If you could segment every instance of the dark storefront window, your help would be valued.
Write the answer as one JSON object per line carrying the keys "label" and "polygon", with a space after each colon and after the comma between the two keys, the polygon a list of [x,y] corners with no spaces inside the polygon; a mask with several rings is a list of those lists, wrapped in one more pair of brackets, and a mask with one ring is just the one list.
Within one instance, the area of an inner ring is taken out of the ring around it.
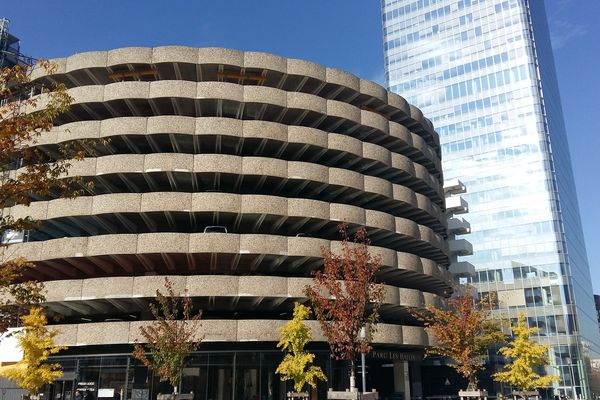
{"label": "dark storefront window", "polygon": [[232,400],[234,387],[233,382],[234,361],[235,353],[227,353],[221,354],[218,353],[209,355],[208,380],[208,392],[207,399],[216,400]]}
{"label": "dark storefront window", "polygon": [[78,372],[75,378],[75,385],[76,389],[85,392],[93,393],[95,398],[97,397],[98,382],[100,378],[100,374],[102,367],[102,357],[88,357],[90,358],[79,359],[77,368]]}
{"label": "dark storefront window", "polygon": [[236,355],[235,385],[234,387],[236,400],[259,400],[260,386],[260,353],[240,353]]}
{"label": "dark storefront window", "polygon": [[128,374],[128,369],[130,360],[129,357],[102,357],[101,367],[100,367],[98,383],[96,392],[96,400],[118,400],[127,398],[128,392],[126,381]]}
{"label": "dark storefront window", "polygon": [[181,388],[182,393],[194,393],[194,399],[208,399],[208,368],[209,362],[208,355],[195,355],[188,359],[186,367],[183,372]]}
{"label": "dark storefront window", "polygon": [[275,372],[277,367],[281,361],[281,355],[276,353],[261,353],[261,374],[260,378],[261,386],[261,400],[276,400],[285,398],[286,388],[286,383],[280,381],[279,376]]}
{"label": "dark storefront window", "polygon": [[146,400],[150,398],[150,383],[152,374],[150,374],[147,368],[137,360],[133,359],[130,359],[130,364],[128,372],[127,398],[133,400]]}
{"label": "dark storefront window", "polygon": [[[282,353],[277,351],[215,351],[195,354],[188,359],[181,380],[180,393],[193,393],[194,400],[286,400],[286,392],[294,390],[292,381],[282,382],[275,372],[282,359]],[[65,378],[46,388],[46,398],[53,400],[72,400],[76,389],[89,396],[83,400],[155,400],[158,394],[172,393],[173,389],[169,382],[160,382],[159,378],[133,357],[126,355],[109,356],[71,357],[61,357],[54,359],[65,367]],[[331,359],[328,351],[316,351],[315,364],[321,367],[328,378],[328,382],[319,382],[317,389],[311,390],[311,398],[325,398],[327,389],[342,390],[348,388],[348,363]],[[385,392],[390,395],[394,392],[393,362],[367,357],[367,389],[377,388],[382,396]],[[361,385],[360,368],[357,364],[357,385]]]}

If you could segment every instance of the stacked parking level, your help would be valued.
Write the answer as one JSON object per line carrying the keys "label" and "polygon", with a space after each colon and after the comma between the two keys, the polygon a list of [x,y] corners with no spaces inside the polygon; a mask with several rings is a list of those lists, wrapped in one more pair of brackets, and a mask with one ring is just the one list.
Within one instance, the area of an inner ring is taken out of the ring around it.
{"label": "stacked parking level", "polygon": [[[385,300],[381,310],[382,322],[374,339],[375,349],[413,351],[428,345],[427,335],[410,316],[408,308],[441,301],[450,291],[439,140],[429,120],[401,97],[346,72],[305,61],[261,53],[212,48],[161,47],[157,48],[130,48],[79,54],[55,61],[59,67],[54,75],[33,72],[36,81],[65,83],[74,101],[69,113],[61,116],[52,132],[42,135],[36,146],[52,155],[59,143],[87,139],[108,139],[71,168],[70,174],[93,182],[93,189],[75,200],[39,198],[28,207],[15,207],[4,211],[16,217],[28,215],[43,222],[39,230],[29,235],[29,241],[4,248],[3,259],[23,255],[38,266],[27,276],[46,282],[48,314],[60,314],[58,342],[70,347],[71,355],[130,348],[140,325],[151,319],[147,306],[167,275],[179,290],[186,290],[203,313],[202,331],[208,349],[226,349],[250,342],[258,348],[275,350],[279,326],[290,317],[294,302],[304,300],[302,292],[313,271],[322,265],[321,248],[339,249],[338,223],[346,221],[351,230],[364,225],[372,242],[372,252],[381,255],[384,263],[378,278],[385,283]],[[209,226],[226,228],[227,233],[203,232]],[[316,339],[324,341],[314,323]]]}

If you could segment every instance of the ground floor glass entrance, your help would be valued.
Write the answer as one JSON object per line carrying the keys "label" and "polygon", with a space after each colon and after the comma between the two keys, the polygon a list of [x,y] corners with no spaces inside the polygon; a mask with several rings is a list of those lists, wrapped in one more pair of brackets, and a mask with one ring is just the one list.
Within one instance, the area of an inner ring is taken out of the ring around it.
{"label": "ground floor glass entrance", "polygon": [[[275,371],[282,358],[282,353],[276,350],[247,349],[230,351],[218,350],[194,353],[188,360],[179,389],[180,393],[194,393],[193,400],[285,400],[287,391],[292,391],[292,382],[281,382]],[[155,400],[158,394],[173,393],[169,383],[162,382],[129,354],[124,348],[123,354],[86,355],[76,354],[55,357],[51,361],[60,363],[65,371],[64,376],[44,389],[44,400],[74,400],[75,391],[79,390],[86,400]],[[432,399],[456,396],[458,390],[465,388],[467,383],[464,379],[438,359],[421,360],[419,352],[405,352],[393,350],[376,350],[369,354],[365,370],[367,390],[375,389],[379,392],[381,400]],[[316,362],[325,372],[328,379],[327,383],[320,383],[317,389],[311,392],[311,400],[326,398],[326,389],[343,390],[348,387],[348,364],[331,359],[327,350],[312,350],[316,355]],[[480,375],[480,383],[490,394],[507,393],[509,389],[497,387],[490,379],[491,370]],[[11,386],[5,386],[0,380],[0,389],[7,392],[4,400],[17,400],[19,391]],[[356,380],[358,388],[362,389],[362,370],[358,364]],[[542,395],[543,399],[553,398],[553,390],[543,390]]]}
{"label": "ground floor glass entrance", "polygon": [[[291,382],[282,382],[275,371],[282,358],[282,353],[276,350],[270,351],[241,350],[243,351],[215,351],[194,353],[187,361],[179,391],[183,393],[194,393],[194,400],[285,400],[287,392],[293,390]],[[172,389],[168,383],[162,382],[150,371],[130,355],[71,356],[57,357],[51,361],[62,363],[65,373],[65,378],[45,387],[44,398],[50,400],[73,400],[75,390],[79,390],[86,400],[155,400],[158,394],[172,393]],[[315,363],[325,371],[328,382],[319,384],[318,388],[312,391],[311,398],[326,398],[326,389],[343,390],[348,386],[348,364],[331,359],[328,350],[314,351],[316,355]],[[377,388],[383,398],[397,398],[397,387],[394,383],[393,365],[390,361],[368,358],[366,371],[367,375],[367,389]],[[361,384],[360,367],[357,371],[357,386]]]}

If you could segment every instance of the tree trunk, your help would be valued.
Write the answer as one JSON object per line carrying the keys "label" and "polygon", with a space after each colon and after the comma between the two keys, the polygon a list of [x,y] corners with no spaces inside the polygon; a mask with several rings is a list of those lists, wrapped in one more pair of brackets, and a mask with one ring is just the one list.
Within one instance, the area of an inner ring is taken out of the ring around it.
{"label": "tree trunk", "polygon": [[478,381],[476,375],[476,373],[471,373],[473,374],[469,375],[469,385],[471,389],[472,390],[477,391],[478,389]]}

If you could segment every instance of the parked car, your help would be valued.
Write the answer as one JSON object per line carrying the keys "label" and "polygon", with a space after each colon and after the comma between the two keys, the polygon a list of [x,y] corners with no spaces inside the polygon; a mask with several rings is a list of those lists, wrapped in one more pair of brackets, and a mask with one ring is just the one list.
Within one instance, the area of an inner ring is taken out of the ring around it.
{"label": "parked car", "polygon": [[27,231],[6,230],[3,234],[1,240],[1,244],[9,244],[27,242],[29,237],[28,231]]}
{"label": "parked car", "polygon": [[206,226],[204,229],[204,233],[228,233],[227,228],[224,226]]}

